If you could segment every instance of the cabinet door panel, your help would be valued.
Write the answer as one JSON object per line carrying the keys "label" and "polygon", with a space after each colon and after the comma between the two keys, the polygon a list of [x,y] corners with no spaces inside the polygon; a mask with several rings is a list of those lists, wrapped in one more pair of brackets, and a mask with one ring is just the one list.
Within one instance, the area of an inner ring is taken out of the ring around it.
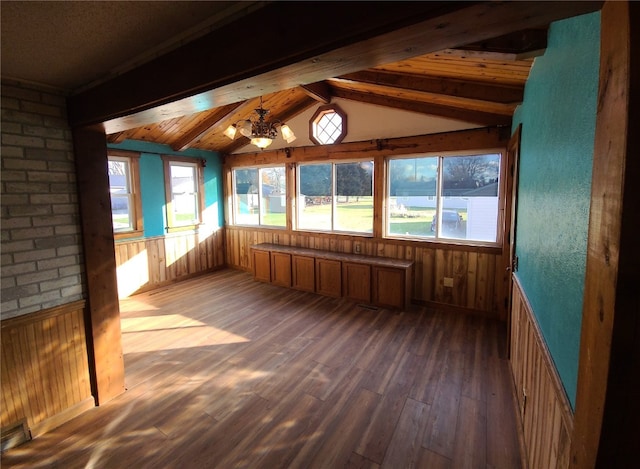
{"label": "cabinet door panel", "polygon": [[293,255],[292,260],[292,278],[293,288],[305,291],[314,292],[315,290],[315,259],[312,257]]}
{"label": "cabinet door panel", "polygon": [[342,297],[342,288],[341,263],[340,261],[317,258],[316,261],[316,292],[327,296],[338,297]]}
{"label": "cabinet door panel", "polygon": [[271,283],[280,286],[291,287],[291,255],[277,252],[271,252]]}
{"label": "cabinet door panel", "polygon": [[369,303],[371,300],[371,269],[370,265],[345,262],[343,262],[343,296],[358,301]]}
{"label": "cabinet door panel", "polygon": [[385,306],[395,308],[404,308],[406,297],[406,271],[403,269],[399,269],[380,267],[373,267],[373,303],[381,306]]}
{"label": "cabinet door panel", "polygon": [[257,251],[257,250],[253,252],[254,277],[256,280],[264,282],[271,282],[271,277],[270,252],[266,251]]}

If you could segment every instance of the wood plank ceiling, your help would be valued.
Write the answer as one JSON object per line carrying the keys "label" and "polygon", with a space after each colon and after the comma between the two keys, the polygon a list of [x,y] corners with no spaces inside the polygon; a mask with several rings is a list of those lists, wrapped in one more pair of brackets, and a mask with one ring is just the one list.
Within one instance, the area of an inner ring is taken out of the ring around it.
{"label": "wood plank ceiling", "polygon": [[[444,50],[294,88],[282,90],[262,97],[264,108],[269,110],[269,120],[286,121],[320,103],[329,103],[334,97],[420,113],[472,122],[484,126],[509,125],[516,106],[522,102],[525,84],[535,56],[541,55],[546,47],[547,27],[516,32],[505,36],[455,49]],[[109,142],[116,143],[129,139],[165,144],[177,151],[193,148],[230,154],[239,151],[250,142],[241,136],[232,141],[222,133],[230,124],[255,116],[254,110],[260,106],[260,97],[108,135]]]}

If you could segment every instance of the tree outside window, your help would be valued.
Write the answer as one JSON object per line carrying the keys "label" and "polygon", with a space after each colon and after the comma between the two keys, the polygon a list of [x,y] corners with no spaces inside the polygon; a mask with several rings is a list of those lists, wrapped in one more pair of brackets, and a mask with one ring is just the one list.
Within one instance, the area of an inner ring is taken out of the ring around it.
{"label": "tree outside window", "polygon": [[301,230],[324,231],[335,231],[361,233],[373,233],[373,161],[359,161],[346,163],[302,164],[298,167],[299,186],[298,197],[298,223],[297,228]]}

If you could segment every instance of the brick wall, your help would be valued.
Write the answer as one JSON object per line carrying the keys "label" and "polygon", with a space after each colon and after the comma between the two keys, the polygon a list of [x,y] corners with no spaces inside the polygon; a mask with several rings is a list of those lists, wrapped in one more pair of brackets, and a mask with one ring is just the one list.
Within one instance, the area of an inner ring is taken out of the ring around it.
{"label": "brick wall", "polygon": [[3,79],[1,87],[1,199],[1,279],[2,295],[1,318],[5,319],[78,300],[84,298],[83,265],[75,173],[71,134],[65,115],[65,97],[52,91]]}

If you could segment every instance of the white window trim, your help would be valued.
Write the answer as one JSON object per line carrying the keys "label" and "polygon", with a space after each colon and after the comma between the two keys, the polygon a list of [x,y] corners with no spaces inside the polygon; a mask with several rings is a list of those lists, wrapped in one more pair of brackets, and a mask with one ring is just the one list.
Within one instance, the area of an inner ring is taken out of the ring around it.
{"label": "white window trim", "polygon": [[127,163],[128,168],[129,198],[130,216],[131,228],[114,230],[114,239],[118,240],[143,236],[143,227],[142,204],[141,198],[139,162],[140,154],[136,152],[108,149],[107,153],[109,161],[122,161]]}

